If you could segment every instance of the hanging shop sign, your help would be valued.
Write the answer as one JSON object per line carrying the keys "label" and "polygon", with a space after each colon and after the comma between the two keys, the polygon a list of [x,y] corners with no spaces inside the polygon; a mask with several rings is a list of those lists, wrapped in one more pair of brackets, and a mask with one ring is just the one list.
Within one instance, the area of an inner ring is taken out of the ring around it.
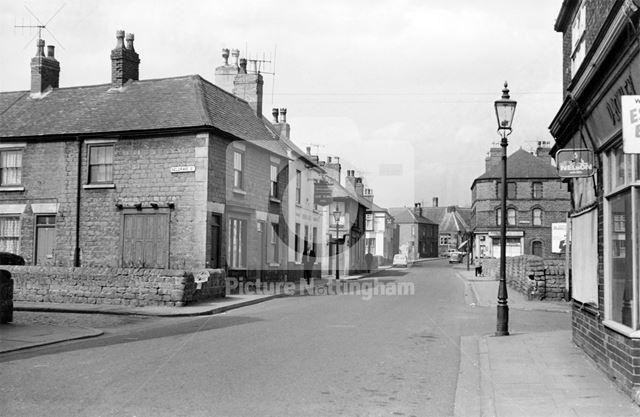
{"label": "hanging shop sign", "polygon": [[327,181],[323,180],[316,180],[314,183],[314,201],[316,205],[322,206],[326,206],[330,204],[333,200],[332,195],[332,184]]}
{"label": "hanging shop sign", "polygon": [[565,178],[572,178],[589,177],[593,175],[594,169],[594,159],[593,152],[588,149],[564,149],[557,152],[556,157],[558,172],[560,177]]}
{"label": "hanging shop sign", "polygon": [[636,95],[626,95],[621,97],[622,112],[621,110],[622,119],[623,143],[623,149],[624,153],[636,154],[640,152],[640,96]]}

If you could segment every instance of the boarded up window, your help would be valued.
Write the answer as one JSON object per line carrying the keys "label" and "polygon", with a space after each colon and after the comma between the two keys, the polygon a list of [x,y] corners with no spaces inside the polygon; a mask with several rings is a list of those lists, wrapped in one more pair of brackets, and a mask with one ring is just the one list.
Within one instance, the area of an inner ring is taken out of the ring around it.
{"label": "boarded up window", "polygon": [[122,263],[123,267],[168,268],[169,226],[169,215],[166,213],[137,213],[135,214],[124,214],[122,254]]}

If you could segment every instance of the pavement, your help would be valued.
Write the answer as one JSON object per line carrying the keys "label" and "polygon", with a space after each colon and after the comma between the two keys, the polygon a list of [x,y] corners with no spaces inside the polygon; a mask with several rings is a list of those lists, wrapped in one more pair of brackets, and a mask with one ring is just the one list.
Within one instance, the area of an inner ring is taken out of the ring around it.
{"label": "pavement", "polygon": [[[614,385],[572,341],[571,330],[514,334],[500,337],[489,335],[462,337],[460,343],[460,366],[456,393],[454,416],[459,417],[506,417],[510,416],[579,417],[613,417],[640,416],[640,407]],[[222,298],[181,307],[139,307],[100,305],[14,302],[14,311],[27,311],[156,316],[166,317],[189,316],[216,314],[284,296],[304,294],[298,285],[293,293],[273,291],[250,295],[232,295]],[[94,328],[27,323],[0,324],[0,353],[26,349],[71,340],[101,336],[103,331]],[[454,269],[459,278],[464,281],[468,305],[495,308],[498,282],[492,279],[474,277],[474,270],[467,271],[465,265],[455,265]],[[513,290],[509,290],[509,309],[540,310],[570,314],[571,306],[569,302],[530,300]],[[327,286],[332,280],[325,278],[314,281],[316,286]],[[361,279],[371,274],[343,277],[343,279]]]}
{"label": "pavement", "polygon": [[[573,343],[571,330],[527,333],[513,333],[508,336],[487,335],[462,337],[460,343],[460,363],[454,413],[456,417],[480,416],[489,417],[527,416],[562,417],[615,417],[640,416],[640,408],[607,377],[584,352]],[[473,268],[468,272],[465,266],[455,266],[456,274],[465,282],[468,305],[494,308],[497,304],[498,280],[475,277]],[[551,311],[571,314],[571,303],[562,301],[529,300],[521,294],[509,288],[508,293],[508,304],[510,309]]]}

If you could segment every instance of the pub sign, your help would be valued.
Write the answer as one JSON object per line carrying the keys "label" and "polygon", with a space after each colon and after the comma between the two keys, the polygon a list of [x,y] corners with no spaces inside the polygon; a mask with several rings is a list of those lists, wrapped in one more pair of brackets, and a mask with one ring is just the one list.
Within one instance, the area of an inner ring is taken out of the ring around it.
{"label": "pub sign", "polygon": [[565,178],[572,178],[589,177],[593,175],[594,159],[593,152],[588,149],[564,149],[557,152],[556,157],[558,172],[560,177]]}

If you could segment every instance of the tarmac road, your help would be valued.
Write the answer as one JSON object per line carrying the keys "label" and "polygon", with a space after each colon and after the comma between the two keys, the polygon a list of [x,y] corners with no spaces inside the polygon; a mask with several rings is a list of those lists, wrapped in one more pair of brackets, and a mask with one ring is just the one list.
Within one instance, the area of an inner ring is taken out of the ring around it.
{"label": "tarmac road", "polygon": [[[156,416],[191,415],[231,416],[380,416],[385,415],[452,416],[460,356],[460,336],[491,334],[495,329],[495,309],[468,306],[464,296],[465,286],[445,261],[434,261],[404,270],[388,270],[377,275],[377,287],[396,288],[398,283],[414,283],[414,295],[381,295],[366,297],[366,293],[282,298],[213,316],[190,318],[168,318],[137,321],[98,338],[0,355],[2,380],[11,382],[0,386],[0,404],[5,404],[3,415],[97,416],[116,415]],[[509,315],[512,325],[522,331],[570,329],[569,316],[563,313],[512,310]],[[375,280],[365,279],[360,283],[371,286]]]}

